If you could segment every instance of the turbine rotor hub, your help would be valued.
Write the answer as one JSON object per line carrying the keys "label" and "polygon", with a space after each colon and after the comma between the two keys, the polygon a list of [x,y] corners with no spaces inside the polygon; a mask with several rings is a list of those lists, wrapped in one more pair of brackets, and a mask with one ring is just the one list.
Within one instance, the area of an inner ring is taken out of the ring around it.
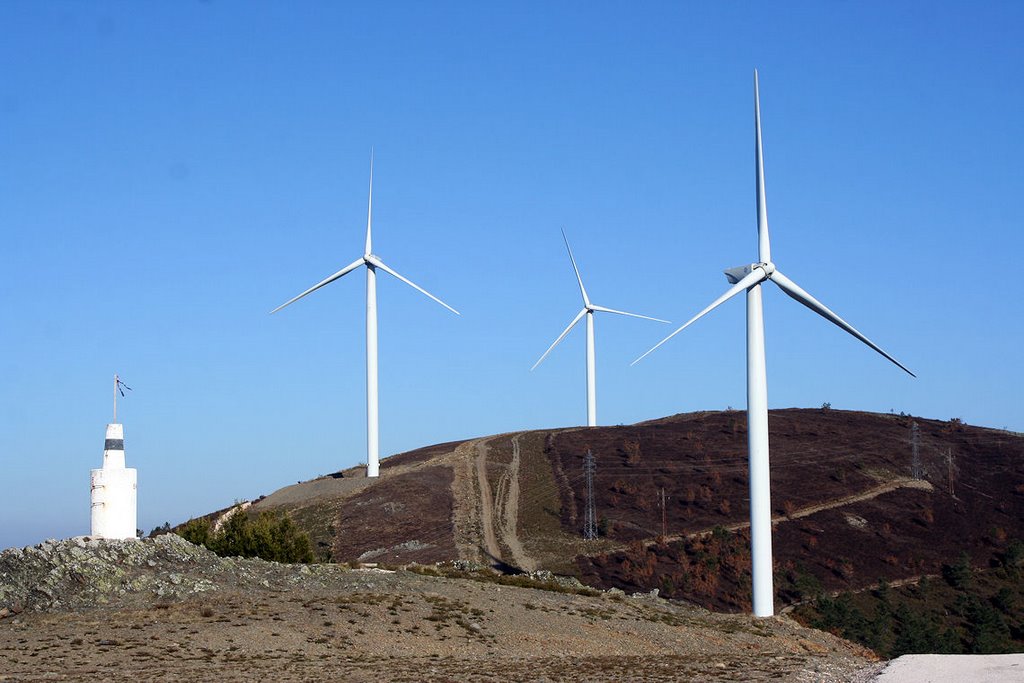
{"label": "turbine rotor hub", "polygon": [[774,263],[770,262],[760,262],[728,269],[724,271],[727,278],[730,283],[735,284],[758,268],[765,274],[766,279],[770,278],[776,269]]}

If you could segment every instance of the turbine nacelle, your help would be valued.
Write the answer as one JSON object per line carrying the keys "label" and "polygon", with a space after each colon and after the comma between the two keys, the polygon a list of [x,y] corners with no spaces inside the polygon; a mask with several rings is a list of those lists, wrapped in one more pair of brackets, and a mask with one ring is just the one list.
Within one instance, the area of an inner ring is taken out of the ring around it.
{"label": "turbine nacelle", "polygon": [[729,283],[735,285],[752,273],[756,269],[760,269],[764,274],[764,279],[769,279],[776,269],[774,263],[769,262],[765,263],[758,263],[731,268],[723,271]]}

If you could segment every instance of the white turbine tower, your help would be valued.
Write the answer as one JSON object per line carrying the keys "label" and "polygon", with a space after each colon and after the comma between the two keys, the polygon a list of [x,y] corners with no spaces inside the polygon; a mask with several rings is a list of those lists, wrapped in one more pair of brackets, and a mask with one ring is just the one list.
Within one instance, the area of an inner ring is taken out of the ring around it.
{"label": "white turbine tower", "polygon": [[634,364],[719,305],[741,292],[746,291],[747,301],[747,395],[750,484],[752,577],[753,612],[758,617],[769,617],[774,613],[773,593],[767,390],[761,283],[769,279],[780,287],[786,294],[855,337],[913,376],[908,369],[779,271],[771,260],[764,179],[757,70],[754,74],[756,195],[759,255],[759,262],[725,271],[726,277],[733,286],[707,307],[633,362]]}
{"label": "white turbine tower", "polygon": [[584,305],[582,309],[534,365],[531,370],[535,369],[562,340],[581,319],[586,316],[587,337],[586,356],[587,410],[587,426],[596,426],[596,371],[594,326],[593,315],[595,311],[610,313],[667,323],[668,321],[637,314],[612,309],[597,305],[591,303],[584,286],[563,229],[562,233],[571,262],[578,281]]}
{"label": "white turbine tower", "polygon": [[377,477],[379,473],[378,367],[376,284],[376,269],[380,269],[412,287],[456,314],[458,311],[384,264],[372,251],[372,204],[373,158],[371,154],[367,226],[364,254],[358,259],[270,312],[276,312],[320,288],[333,282],[359,267],[366,265],[366,344],[367,362],[366,366],[367,380],[367,477]]}

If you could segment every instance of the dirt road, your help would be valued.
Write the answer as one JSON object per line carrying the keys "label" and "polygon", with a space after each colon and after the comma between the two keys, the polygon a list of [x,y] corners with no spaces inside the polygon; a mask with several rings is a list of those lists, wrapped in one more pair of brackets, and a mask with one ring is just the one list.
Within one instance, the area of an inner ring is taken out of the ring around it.
{"label": "dirt road", "polygon": [[[454,497],[457,502],[455,513],[456,544],[462,559],[487,563],[501,563],[526,571],[537,569],[537,562],[527,554],[518,535],[519,504],[521,495],[520,480],[520,433],[512,433],[470,441],[456,449],[451,458],[454,475],[452,484]],[[490,455],[506,444],[511,444],[511,457],[508,463]],[[493,488],[489,473],[499,468],[501,472]],[[481,545],[473,545],[474,529],[482,541]]]}
{"label": "dirt road", "polygon": [[527,554],[519,538],[517,530],[520,493],[519,475],[520,457],[520,433],[511,437],[512,451],[512,458],[506,470],[499,481],[494,510],[499,519],[498,528],[500,539],[511,554],[511,564],[525,571],[532,571],[536,569],[536,563]]}
{"label": "dirt road", "polygon": [[489,440],[479,440],[475,442],[476,456],[474,464],[477,480],[477,489],[479,494],[478,506],[480,511],[480,522],[485,551],[493,560],[500,560],[502,555],[501,547],[498,542],[494,524],[494,504],[487,473],[487,455],[489,448]]}
{"label": "dirt road", "polygon": [[[776,515],[772,517],[772,526],[812,515],[825,510],[843,507],[851,504],[868,500],[901,488],[912,488],[926,490],[933,490],[933,486],[927,481],[908,478],[898,478],[849,496],[802,508],[789,515]],[[695,538],[712,534],[713,529],[709,528],[685,534],[669,536],[668,541],[678,541],[687,538]],[[747,522],[722,526],[726,531],[735,531],[748,528],[751,523]]]}

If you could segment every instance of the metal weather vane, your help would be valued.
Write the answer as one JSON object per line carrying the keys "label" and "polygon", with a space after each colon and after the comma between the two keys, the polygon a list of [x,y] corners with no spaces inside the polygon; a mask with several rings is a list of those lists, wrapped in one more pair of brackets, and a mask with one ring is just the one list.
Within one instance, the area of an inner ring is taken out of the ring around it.
{"label": "metal weather vane", "polygon": [[117,423],[117,397],[119,393],[123,397],[125,397],[124,390],[132,391],[132,388],[127,385],[121,380],[117,374],[114,374],[114,381],[113,406],[113,422]]}

